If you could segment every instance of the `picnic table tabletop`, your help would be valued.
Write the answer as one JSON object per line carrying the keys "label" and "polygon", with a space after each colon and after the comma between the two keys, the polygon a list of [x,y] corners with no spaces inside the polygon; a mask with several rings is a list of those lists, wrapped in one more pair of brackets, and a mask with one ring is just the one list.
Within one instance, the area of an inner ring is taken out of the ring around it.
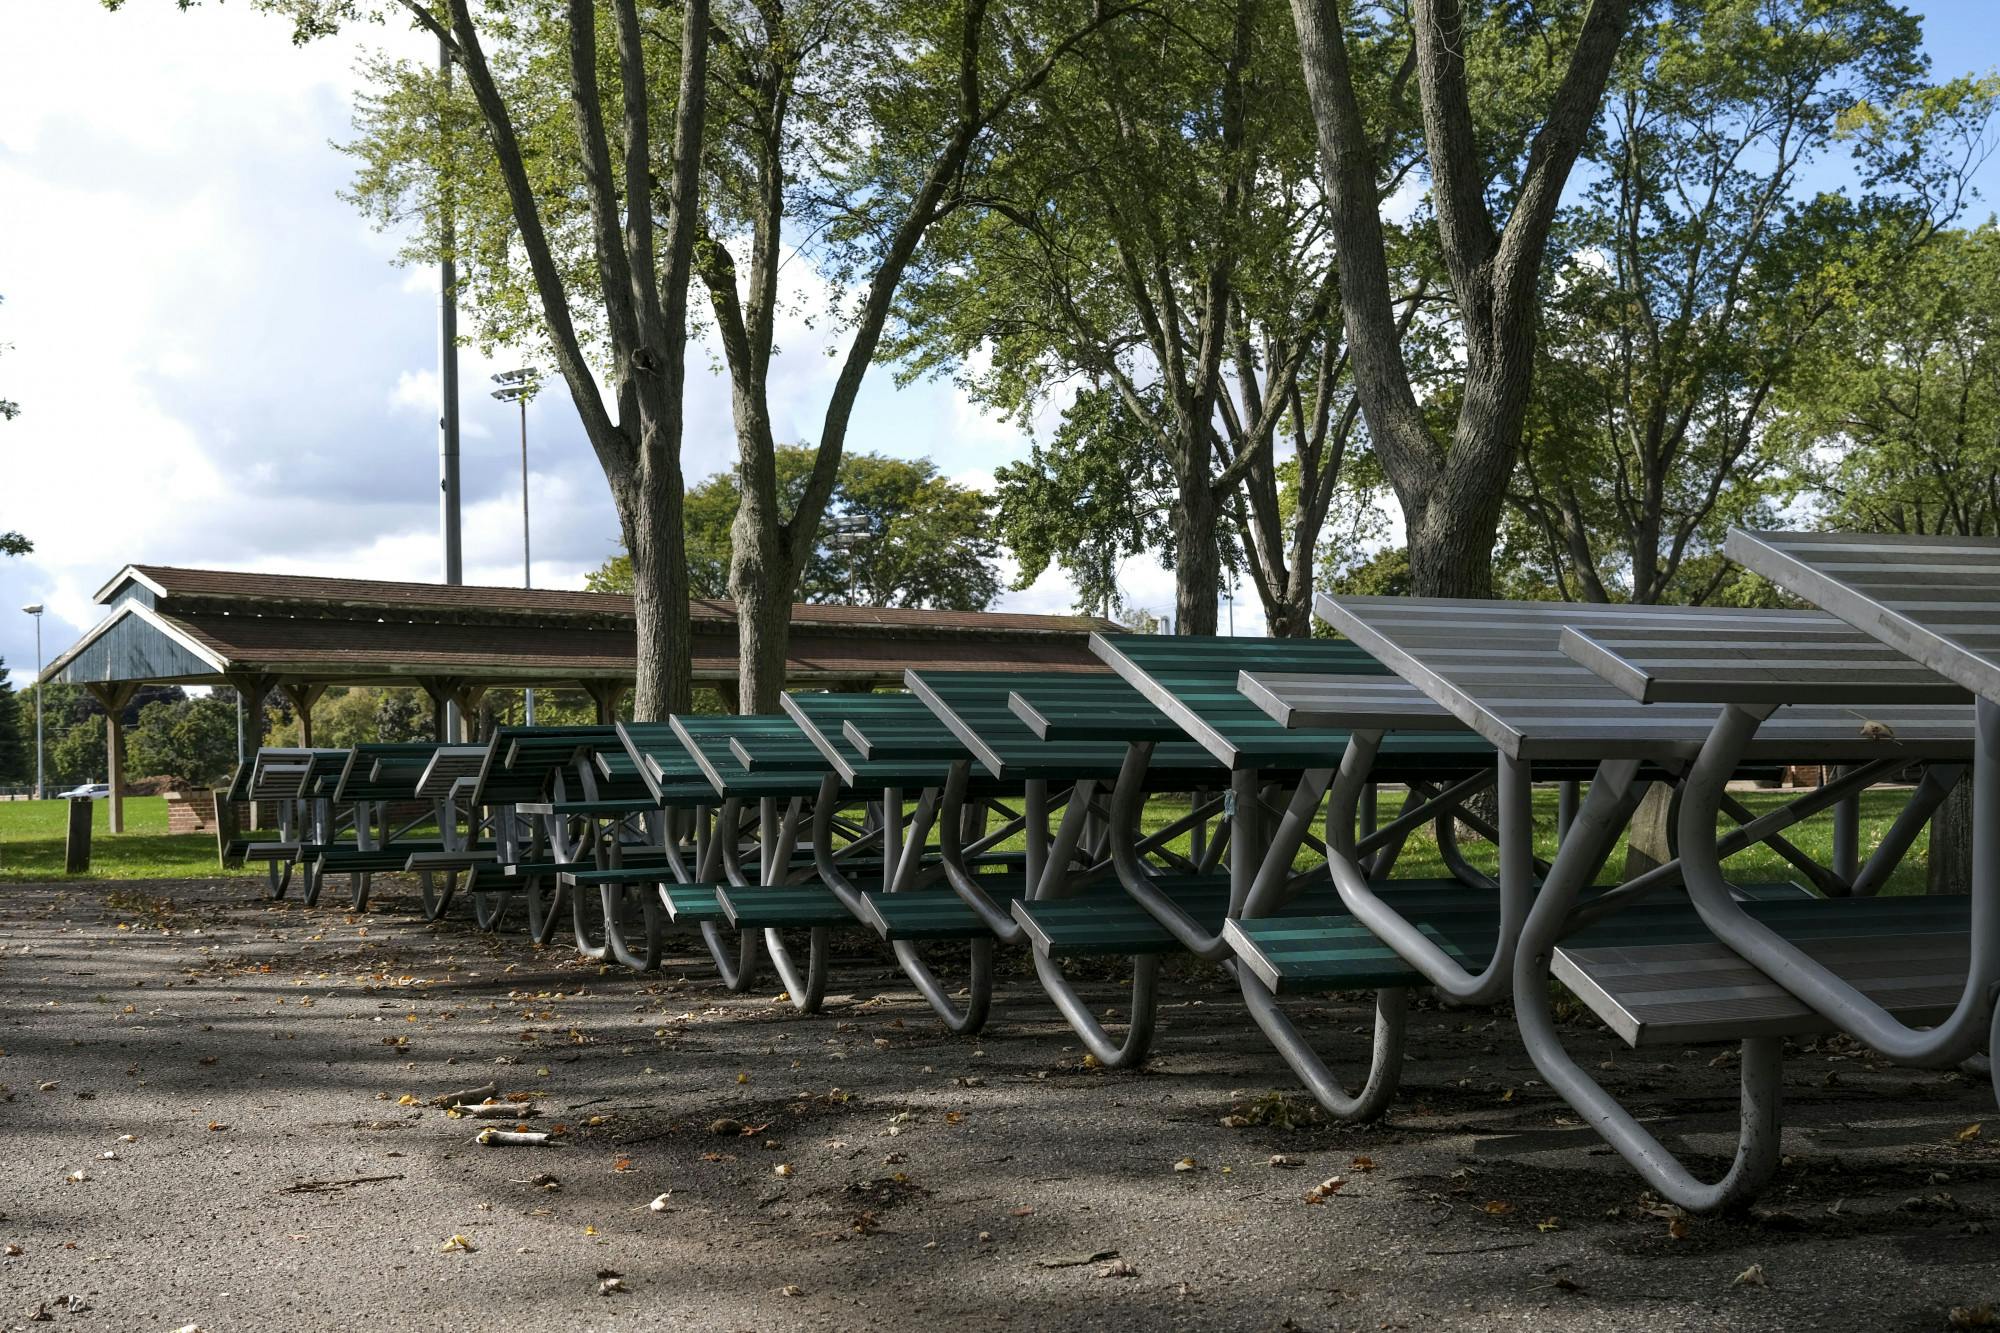
{"label": "picnic table tabletop", "polygon": [[1750,532],[1738,529],[1728,533],[1724,553],[1785,589],[1983,698],[2000,701],[2000,538],[1982,537],[1776,532]]}
{"label": "picnic table tabletop", "polygon": [[623,748],[650,797],[662,808],[683,808],[715,804],[715,792],[699,761],[668,722],[626,722],[617,723],[616,730]]}
{"label": "picnic table tabletop", "polygon": [[[1072,673],[911,671],[906,672],[906,685],[972,754],[989,776],[1006,781],[1108,779],[1118,776],[1128,748],[1123,740],[1043,740],[1012,708],[1010,698],[1018,691],[1030,696],[1064,685],[1074,686],[1077,678]],[[1215,782],[1221,775],[1219,762],[1191,741],[1179,740],[1157,745],[1148,771],[1149,781],[1170,785],[1178,781],[1198,786]]]}
{"label": "picnic table tabletop", "polygon": [[[1333,596],[1321,594],[1315,603],[1321,617],[1508,755],[1528,759],[1692,759],[1709,736],[1721,709],[1713,703],[1639,703],[1563,652],[1563,631],[1662,630],[1692,639],[1726,630],[1779,631],[1827,622],[1818,613],[1751,609]],[[1930,703],[1871,707],[1867,714],[1833,705],[1795,705],[1780,709],[1761,727],[1744,755],[1749,761],[1858,762],[1883,756],[1883,727],[1909,758],[1961,758],[1970,752],[1970,719],[1965,709]]]}

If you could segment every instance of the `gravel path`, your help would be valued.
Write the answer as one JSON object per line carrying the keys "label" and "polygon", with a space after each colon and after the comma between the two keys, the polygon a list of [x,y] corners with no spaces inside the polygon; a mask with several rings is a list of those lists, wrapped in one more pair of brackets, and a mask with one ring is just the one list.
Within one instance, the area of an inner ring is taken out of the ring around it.
{"label": "gravel path", "polygon": [[[800,1018],[767,991],[731,997],[692,951],[643,979],[457,922],[424,926],[393,887],[367,915],[250,899],[246,884],[11,885],[0,891],[0,1115],[7,1183],[0,1193],[0,1328],[257,1329],[1120,1329],[1939,1329],[1976,1326],[2000,1297],[2000,1121],[1986,1089],[1957,1075],[1883,1067],[1840,1040],[1807,1045],[1787,1063],[1787,1165],[1757,1214],[1723,1221],[1672,1217],[1538,1083],[1505,1018],[1424,1007],[1411,1018],[1412,1062],[1396,1114],[1377,1128],[1320,1125],[1215,974],[1190,967],[1170,978],[1156,1063],[1138,1076],[1091,1069],[1027,974],[1008,975],[992,1029],[976,1041],[946,1037],[883,954],[854,941],[824,1014]],[[1581,1022],[1572,1042],[1632,1104],[1657,1105],[1696,1151],[1725,1152],[1733,1137],[1734,1072],[1717,1049],[1637,1056]],[[518,1122],[560,1134],[544,1149],[475,1146],[476,1125],[427,1105],[439,1093],[489,1082],[524,1102]],[[1361,1058],[1368,1006],[1329,1003],[1320,1030],[1350,1068]]]}

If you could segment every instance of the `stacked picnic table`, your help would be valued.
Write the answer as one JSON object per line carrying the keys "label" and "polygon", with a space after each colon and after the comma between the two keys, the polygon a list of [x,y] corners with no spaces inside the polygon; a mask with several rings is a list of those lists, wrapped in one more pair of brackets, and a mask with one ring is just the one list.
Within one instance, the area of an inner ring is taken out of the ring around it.
{"label": "stacked picnic table", "polygon": [[[1139,1066],[1161,1038],[1158,982],[1165,959],[1191,958],[1241,999],[1252,1028],[1331,1115],[1367,1120],[1394,1108],[1413,990],[1463,1006],[1506,1007],[1545,1080],[1662,1196],[1694,1210],[1750,1199],[1777,1166],[1784,1039],[1842,1031],[1891,1060],[1935,1068],[1973,1060],[1994,1042],[2000,925],[2000,541],[1734,532],[1727,552],[1814,609],[1679,608],[1321,596],[1316,612],[1339,638],[1287,640],[1095,636],[1099,673],[910,671],[897,694],[791,693],[775,716],[689,715],[609,726],[500,728],[484,745],[262,751],[236,785],[279,809],[279,837],[236,850],[269,865],[274,895],[303,867],[309,903],[328,873],[348,873],[360,909],[373,874],[413,872],[432,918],[468,888],[481,927],[498,930],[521,900],[530,937],[546,944],[566,913],[578,951],[643,971],[658,967],[677,935],[699,936],[726,987],[747,990],[769,969],[799,1011],[817,1011],[834,985],[836,933],[878,939],[948,1029],[978,1032],[994,1013],[997,952],[1015,950],[1098,1064]],[[1568,1053],[1550,1007],[1558,985],[1631,1046],[1740,1043],[1742,1094],[1737,1151],[1718,1179],[1701,1180]],[[1911,898],[1879,892],[1959,783],[1971,785],[1976,858],[1971,896]],[[1823,865],[1786,833],[1828,811],[1850,828],[1859,793],[1881,784],[1904,792],[1904,808],[1863,859],[1852,837]],[[1652,793],[1671,800],[1674,845],[1664,863],[1621,879],[1611,858]],[[1365,1052],[1314,1018],[1326,992],[1372,992],[1376,1020]],[[1829,781],[1753,810],[1734,793],[1744,778],[1799,764],[1823,765]],[[1762,844],[1797,871],[1779,882],[1742,882],[1724,862]],[[1078,959],[1125,959],[1114,1012],[1077,979]],[[1427,837],[1444,874],[1398,874],[1414,839]],[[1556,830],[1537,825],[1534,793],[1552,783],[1562,795]],[[388,810],[424,812],[392,828]]]}

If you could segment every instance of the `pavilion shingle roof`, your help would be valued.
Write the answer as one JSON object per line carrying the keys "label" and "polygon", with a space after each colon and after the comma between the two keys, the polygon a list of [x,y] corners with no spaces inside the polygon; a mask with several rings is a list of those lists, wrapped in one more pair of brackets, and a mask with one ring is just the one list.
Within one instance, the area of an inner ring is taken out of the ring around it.
{"label": "pavilion shingle roof", "polygon": [[[222,672],[271,675],[289,681],[376,682],[431,676],[531,684],[632,677],[635,654],[632,602],[626,596],[573,591],[464,586],[132,565],[106,584],[97,599],[114,607],[108,619],[50,665],[44,678],[91,680],[193,680]],[[785,672],[792,682],[898,683],[905,668],[1099,670],[1087,636],[1110,626],[1097,618],[796,604]],[[693,608],[690,655],[697,680],[733,680],[738,670],[735,606],[728,601],[700,601]],[[206,660],[197,664],[185,657],[190,645]]]}
{"label": "pavilion shingle roof", "polygon": [[[319,615],[347,614],[364,609],[471,616],[486,614],[504,618],[630,620],[634,610],[627,595],[578,591],[353,579],[133,564],[128,571],[159,590],[161,603],[192,610],[196,604],[265,610],[285,606]],[[856,631],[1037,634],[1075,635],[1112,627],[1097,617],[852,606],[795,602],[792,624]],[[694,622],[734,627],[735,604],[725,599],[697,599],[690,605]],[[126,582],[123,573],[97,594],[100,602],[109,601]]]}

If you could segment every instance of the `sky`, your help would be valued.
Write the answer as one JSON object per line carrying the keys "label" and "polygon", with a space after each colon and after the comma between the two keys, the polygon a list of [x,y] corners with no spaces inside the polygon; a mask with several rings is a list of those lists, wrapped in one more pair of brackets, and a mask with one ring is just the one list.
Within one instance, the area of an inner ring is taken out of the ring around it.
{"label": "sky", "polygon": [[[0,395],[20,402],[23,415],[0,426],[0,530],[20,529],[36,542],[33,555],[0,561],[0,653],[18,686],[33,674],[34,624],[16,608],[44,602],[43,658],[53,658],[99,619],[91,594],[128,562],[418,580],[441,578],[437,482],[438,353],[435,275],[394,264],[396,245],[338,197],[352,166],[332,145],[349,137],[357,55],[370,45],[422,54],[423,43],[397,29],[374,29],[296,49],[284,23],[236,2],[181,12],[168,0],[132,0],[116,15],[91,0],[6,0],[0,7],[0,49],[10,53],[0,101]],[[540,397],[528,411],[535,585],[571,588],[616,549],[616,525],[605,485],[564,391]],[[1029,434],[984,414],[948,383],[898,387],[880,366],[870,372],[850,435],[850,448],[932,458],[948,476],[985,487],[995,467],[1027,454]],[[465,580],[510,585],[522,577],[516,409],[490,399],[489,374],[517,363],[461,350]],[[813,440],[835,371],[825,333],[794,313],[780,334],[771,395],[779,438]],[[1923,8],[1938,75],[2000,67],[2000,36],[1990,0],[1938,0]],[[692,351],[684,470],[692,480],[722,469],[733,453],[726,384],[703,349]],[[1120,570],[1127,600],[1161,613],[1172,607],[1172,574],[1140,556]],[[1000,602],[1006,610],[1069,611],[1074,591],[1054,572]],[[1233,605],[1237,632],[1259,633],[1263,622],[1247,582]],[[1981,214],[2000,197],[2000,165],[1989,164]],[[816,299],[804,264],[791,264],[796,297]]]}

